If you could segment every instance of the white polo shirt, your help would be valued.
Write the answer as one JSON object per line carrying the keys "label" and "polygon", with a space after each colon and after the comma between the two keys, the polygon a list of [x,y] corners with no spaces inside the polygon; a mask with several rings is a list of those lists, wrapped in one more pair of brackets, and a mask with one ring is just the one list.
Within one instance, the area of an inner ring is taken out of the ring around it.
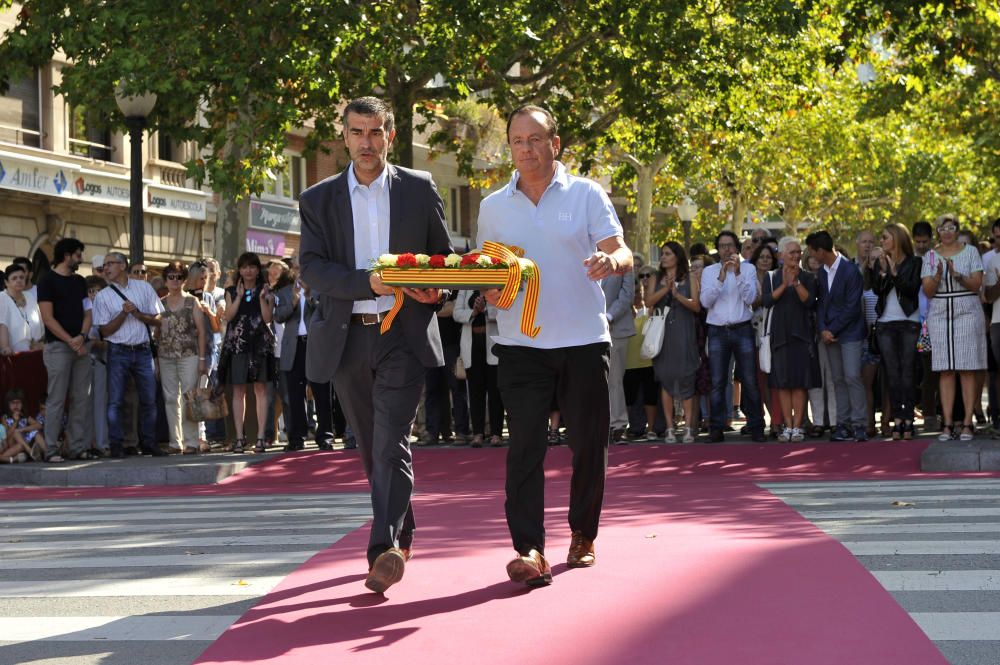
{"label": "white polo shirt", "polygon": [[583,262],[595,252],[598,242],[614,236],[623,236],[623,230],[609,197],[597,183],[588,179],[569,175],[563,163],[557,162],[556,174],[536,206],[517,187],[519,172],[515,172],[507,186],[481,201],[478,223],[477,247],[489,240],[523,248],[526,256],[539,266],[541,286],[535,324],[542,329],[534,339],[522,334],[520,329],[524,298],[523,288],[509,310],[498,310],[497,319],[499,334],[493,338],[496,343],[549,349],[611,341],[605,310],[605,298],[599,283],[589,279]]}
{"label": "white polo shirt", "polygon": [[[148,315],[163,314],[164,308],[160,299],[151,285],[144,280],[128,278],[126,286],[114,285],[130,301],[136,305],[138,311]],[[108,286],[99,291],[93,302],[93,325],[98,326],[106,325],[120,313],[124,302],[115,290]],[[126,317],[119,329],[104,339],[112,343],[130,345],[144,344],[150,341],[146,325],[132,315]]]}

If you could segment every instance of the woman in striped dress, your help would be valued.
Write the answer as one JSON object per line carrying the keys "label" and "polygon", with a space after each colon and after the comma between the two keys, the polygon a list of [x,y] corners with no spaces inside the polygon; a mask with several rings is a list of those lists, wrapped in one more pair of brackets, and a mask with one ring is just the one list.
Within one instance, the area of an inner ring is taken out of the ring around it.
{"label": "woman in striped dress", "polygon": [[[987,369],[985,321],[978,294],[983,281],[983,265],[977,248],[958,243],[958,222],[954,215],[942,215],[937,222],[940,244],[924,256],[921,275],[924,292],[930,300],[927,321],[932,350],[932,369],[940,374],[940,390],[944,428],[939,437],[941,441],[956,438],[966,441],[974,438],[973,418],[975,401],[980,397],[976,393],[976,372]],[[960,378],[962,395],[965,411],[960,434],[954,426],[953,413],[956,385],[956,372]]]}

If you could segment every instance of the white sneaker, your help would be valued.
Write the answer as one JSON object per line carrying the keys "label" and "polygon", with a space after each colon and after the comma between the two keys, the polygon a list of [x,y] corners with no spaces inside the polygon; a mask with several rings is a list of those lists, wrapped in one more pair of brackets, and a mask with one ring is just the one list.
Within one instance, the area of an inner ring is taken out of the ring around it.
{"label": "white sneaker", "polygon": [[790,440],[793,442],[800,442],[804,440],[804,431],[800,428],[793,428],[791,431]]}
{"label": "white sneaker", "polygon": [[650,429],[646,432],[645,437],[647,441],[654,441],[658,438],[655,433],[652,429]]}
{"label": "white sneaker", "polygon": [[784,427],[778,436],[778,441],[783,442],[788,442],[791,440],[792,432],[792,428]]}
{"label": "white sneaker", "polygon": [[668,428],[668,429],[664,437],[664,443],[673,444],[677,442],[676,434],[674,433],[673,429]]}
{"label": "white sneaker", "polygon": [[688,444],[695,442],[695,437],[692,428],[685,428],[682,440],[683,443]]}

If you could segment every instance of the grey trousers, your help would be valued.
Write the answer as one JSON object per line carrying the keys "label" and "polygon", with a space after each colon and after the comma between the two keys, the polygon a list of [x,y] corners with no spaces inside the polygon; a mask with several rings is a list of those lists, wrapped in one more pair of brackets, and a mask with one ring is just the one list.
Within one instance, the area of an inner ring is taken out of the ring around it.
{"label": "grey trousers", "polygon": [[334,374],[333,385],[355,438],[370,485],[373,517],[367,554],[370,565],[383,552],[393,547],[409,548],[415,524],[410,503],[414,482],[409,436],[425,381],[425,369],[409,348],[397,324],[382,336],[377,325],[366,326],[351,323],[340,365]]}
{"label": "grey trousers", "polygon": [[44,344],[43,360],[47,373],[47,391],[44,433],[49,456],[58,452],[58,443],[67,401],[69,401],[69,415],[66,427],[68,455],[73,457],[89,449],[93,436],[92,369],[89,354],[79,355],[64,342],[56,341]]}
{"label": "grey trousers", "polygon": [[626,369],[626,363],[629,338],[616,338],[612,340],[610,359],[610,367],[608,380],[609,386],[611,424],[611,431],[627,429],[629,423],[628,410],[625,398],[623,380]]}
{"label": "grey trousers", "polygon": [[107,371],[105,361],[91,354],[93,374],[92,391],[94,422],[94,447],[99,450],[110,451],[108,419],[108,404]]}
{"label": "grey trousers", "polygon": [[836,399],[837,425],[848,427],[867,427],[867,401],[865,389],[861,374],[861,358],[865,340],[853,342],[836,342],[827,346],[831,374],[835,389]]}

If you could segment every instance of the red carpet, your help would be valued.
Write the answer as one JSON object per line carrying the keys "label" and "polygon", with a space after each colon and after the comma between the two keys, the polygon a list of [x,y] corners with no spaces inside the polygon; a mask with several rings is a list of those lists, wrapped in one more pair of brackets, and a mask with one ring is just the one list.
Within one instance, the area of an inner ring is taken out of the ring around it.
{"label": "red carpet", "polygon": [[487,482],[476,489],[423,493],[414,501],[418,524],[414,555],[403,581],[381,597],[364,590],[366,529],[359,530],[318,555],[286,579],[207,650],[196,663],[280,663],[284,665],[330,663],[527,663],[615,664],[619,663],[840,665],[845,662],[873,665],[941,665],[947,662],[897,604],[845,550],[771,495],[747,481],[723,479],[695,480],[642,479],[612,478],[598,545],[598,566],[587,570],[568,570],[562,562],[568,543],[565,481],[549,482],[547,525],[555,580],[551,587],[529,591],[506,580],[504,564],[512,554],[505,529],[502,490]]}
{"label": "red carpet", "polygon": [[[360,529],[314,557],[286,579],[206,650],[197,663],[267,663],[296,664],[402,662],[414,665],[472,661],[479,665],[516,663],[750,665],[899,665],[943,665],[946,661],[907,615],[844,548],[754,483],[763,480],[876,479],[997,476],[993,474],[922,474],[918,463],[927,441],[867,444],[631,446],[612,448],[606,506],[598,543],[598,566],[588,570],[568,570],[563,563],[569,537],[565,521],[570,454],[565,447],[552,449],[548,458],[548,551],[556,573],[553,587],[530,591],[505,579],[504,565],[512,555],[503,514],[504,450],[417,449],[415,456],[417,482],[415,558],[408,564],[405,579],[382,598],[363,589],[367,528]],[[254,466],[218,485],[126,488],[14,488],[0,490],[0,500],[366,491],[367,487],[356,452],[288,454]]]}

